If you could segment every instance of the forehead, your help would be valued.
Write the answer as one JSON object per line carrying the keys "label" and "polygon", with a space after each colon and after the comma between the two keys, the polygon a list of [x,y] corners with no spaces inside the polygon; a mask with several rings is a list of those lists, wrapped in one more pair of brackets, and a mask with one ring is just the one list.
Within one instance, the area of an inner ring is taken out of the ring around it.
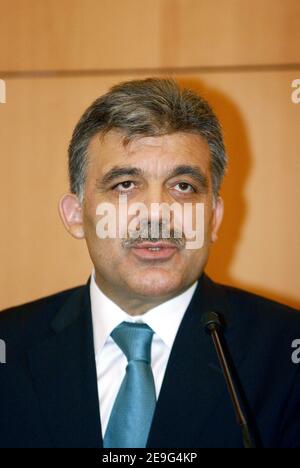
{"label": "forehead", "polygon": [[90,171],[98,174],[107,172],[115,165],[129,164],[141,168],[146,172],[168,170],[173,167],[182,164],[188,164],[197,165],[201,168],[203,172],[207,172],[209,167],[210,153],[206,140],[199,135],[188,133],[178,132],[166,135],[151,137],[136,137],[126,143],[125,136],[122,132],[114,130],[104,135],[97,135],[92,138],[89,147],[89,163]]}

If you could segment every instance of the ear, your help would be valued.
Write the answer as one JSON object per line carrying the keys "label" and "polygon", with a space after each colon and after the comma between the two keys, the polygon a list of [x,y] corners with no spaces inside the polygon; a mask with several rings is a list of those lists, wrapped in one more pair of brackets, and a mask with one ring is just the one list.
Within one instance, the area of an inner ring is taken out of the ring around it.
{"label": "ear", "polygon": [[224,211],[224,205],[223,200],[219,195],[216,201],[215,200],[215,205],[213,208],[212,220],[211,235],[211,242],[215,242],[218,238],[217,234],[222,222]]}
{"label": "ear", "polygon": [[60,216],[64,225],[66,229],[74,238],[79,239],[84,239],[85,236],[83,226],[82,208],[81,204],[78,198],[75,194],[68,193],[68,194],[63,195],[59,202],[59,210]]}

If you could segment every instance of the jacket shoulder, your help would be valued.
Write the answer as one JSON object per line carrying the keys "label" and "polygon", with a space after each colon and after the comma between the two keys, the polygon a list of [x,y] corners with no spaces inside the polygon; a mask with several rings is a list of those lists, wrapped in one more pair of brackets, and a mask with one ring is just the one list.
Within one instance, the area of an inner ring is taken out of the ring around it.
{"label": "jacket shoulder", "polygon": [[300,329],[300,311],[294,308],[248,291],[225,285],[220,285],[225,292],[230,309],[232,310],[238,320],[242,320],[249,325],[249,329],[260,327],[265,330],[269,329],[269,332],[273,333],[276,331],[282,333],[293,330],[299,333]]}
{"label": "jacket shoulder", "polygon": [[238,305],[243,305],[247,307],[254,308],[258,308],[266,310],[272,310],[273,312],[294,314],[300,312],[300,310],[291,307],[282,303],[273,300],[263,296],[241,289],[235,287],[221,284],[221,287],[225,289],[229,300]]}
{"label": "jacket shoulder", "polygon": [[77,286],[36,300],[6,309],[0,312],[0,338],[13,337],[17,338],[21,335],[26,335],[26,332],[37,329],[42,330],[48,328],[58,311],[69,298],[74,294],[85,288],[85,286]]}

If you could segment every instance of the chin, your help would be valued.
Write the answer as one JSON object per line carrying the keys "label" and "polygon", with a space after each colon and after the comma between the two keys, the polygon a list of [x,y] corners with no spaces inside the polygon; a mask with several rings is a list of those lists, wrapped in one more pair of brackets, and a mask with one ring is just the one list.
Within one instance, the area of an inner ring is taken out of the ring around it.
{"label": "chin", "polygon": [[127,282],[129,287],[133,293],[140,295],[149,297],[150,296],[154,297],[167,296],[178,292],[185,287],[183,276],[177,273],[164,271],[152,270],[153,271],[143,272],[142,274],[135,276],[135,275],[130,278],[131,279],[127,278]]}

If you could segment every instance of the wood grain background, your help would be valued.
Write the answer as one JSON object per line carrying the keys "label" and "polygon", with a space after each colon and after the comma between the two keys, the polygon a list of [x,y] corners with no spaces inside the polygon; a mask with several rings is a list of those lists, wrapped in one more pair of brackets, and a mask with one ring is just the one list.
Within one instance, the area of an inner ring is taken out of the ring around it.
{"label": "wood grain background", "polygon": [[118,81],[147,76],[173,76],[197,90],[210,100],[222,121],[230,160],[230,168],[224,185],[225,219],[218,242],[214,247],[207,271],[216,280],[248,289],[294,306],[300,306],[299,270],[300,250],[299,236],[300,164],[299,152],[300,106],[291,103],[292,81],[300,77],[300,2],[296,0],[14,0],[0,0],[0,79],[5,79],[7,89],[6,104],[0,104],[1,198],[1,232],[0,309],[86,282],[91,266],[84,242],[72,240],[64,230],[58,217],[57,204],[59,197],[68,188],[66,151],[73,127],[83,111],[93,100]]}

